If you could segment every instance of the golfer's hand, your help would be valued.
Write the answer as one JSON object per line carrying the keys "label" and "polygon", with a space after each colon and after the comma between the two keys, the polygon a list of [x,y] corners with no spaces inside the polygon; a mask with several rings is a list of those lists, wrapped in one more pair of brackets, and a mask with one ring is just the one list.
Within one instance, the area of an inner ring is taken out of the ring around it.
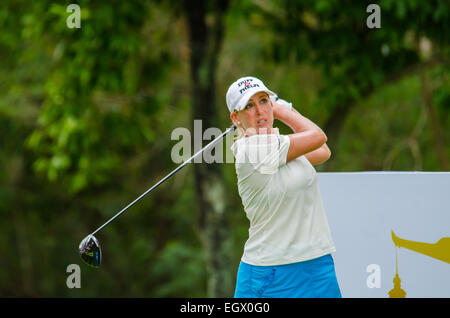
{"label": "golfer's hand", "polygon": [[272,101],[273,107],[273,113],[274,119],[279,119],[280,111],[282,111],[283,106],[281,106],[278,102],[274,101]]}
{"label": "golfer's hand", "polygon": [[282,99],[279,99],[278,96],[271,96],[271,100],[273,104],[274,108],[273,107],[274,117],[275,119],[279,119],[278,114],[279,116],[279,109],[281,108],[285,108],[289,110],[292,110],[292,103],[290,103]]}

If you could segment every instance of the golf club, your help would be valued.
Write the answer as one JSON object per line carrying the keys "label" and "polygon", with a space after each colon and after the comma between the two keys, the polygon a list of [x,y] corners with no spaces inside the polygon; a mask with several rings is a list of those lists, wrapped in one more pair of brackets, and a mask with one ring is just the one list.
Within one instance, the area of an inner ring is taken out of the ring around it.
{"label": "golf club", "polygon": [[205,150],[210,148],[224,138],[228,134],[238,128],[234,125],[233,125],[222,134],[196,153],[186,161],[180,165],[170,173],[146,191],[111,218],[105,223],[89,235],[84,238],[81,242],[79,246],[79,250],[80,256],[83,261],[90,266],[95,267],[99,267],[102,261],[102,255],[101,248],[99,242],[94,235],[106,226],[140,200],[155,189],[174,174],[179,171]]}

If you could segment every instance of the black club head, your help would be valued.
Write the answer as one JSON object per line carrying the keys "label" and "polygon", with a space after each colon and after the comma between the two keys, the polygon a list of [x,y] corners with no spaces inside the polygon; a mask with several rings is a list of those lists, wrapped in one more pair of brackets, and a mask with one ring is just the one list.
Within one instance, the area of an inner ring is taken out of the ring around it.
{"label": "black club head", "polygon": [[85,263],[91,266],[96,268],[100,266],[102,259],[101,247],[97,239],[93,235],[89,235],[83,239],[79,246],[79,250],[80,256]]}

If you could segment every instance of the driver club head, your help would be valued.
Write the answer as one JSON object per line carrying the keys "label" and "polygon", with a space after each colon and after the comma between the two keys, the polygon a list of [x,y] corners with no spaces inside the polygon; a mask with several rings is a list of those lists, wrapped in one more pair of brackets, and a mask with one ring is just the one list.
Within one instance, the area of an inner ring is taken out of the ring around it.
{"label": "driver club head", "polygon": [[97,239],[93,235],[89,235],[82,240],[79,246],[79,250],[80,256],[85,263],[91,266],[96,268],[100,266],[102,259],[101,247]]}

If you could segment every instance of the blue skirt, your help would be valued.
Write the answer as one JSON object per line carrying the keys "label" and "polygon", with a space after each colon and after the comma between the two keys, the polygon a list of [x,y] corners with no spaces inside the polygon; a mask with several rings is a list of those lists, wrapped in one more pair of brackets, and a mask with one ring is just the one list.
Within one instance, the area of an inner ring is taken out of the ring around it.
{"label": "blue skirt", "polygon": [[256,266],[245,263],[241,261],[238,270],[235,293],[234,298],[342,298],[335,271],[333,257],[329,254],[321,257],[306,261],[283,265],[269,266]]}

